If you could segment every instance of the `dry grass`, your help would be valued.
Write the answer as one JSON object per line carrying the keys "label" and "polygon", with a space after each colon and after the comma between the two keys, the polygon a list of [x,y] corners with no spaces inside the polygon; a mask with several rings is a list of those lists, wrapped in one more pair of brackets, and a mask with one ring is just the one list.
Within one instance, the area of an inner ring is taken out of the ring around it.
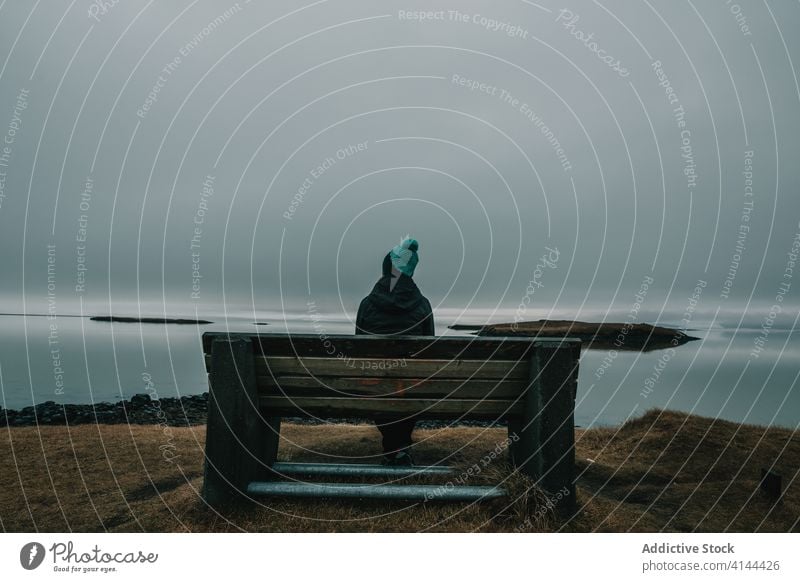
{"label": "dry grass", "polygon": [[[658,531],[798,531],[800,510],[800,439],[791,430],[740,425],[671,412],[653,411],[618,428],[578,431],[578,511],[571,519],[557,519],[544,496],[530,481],[510,471],[503,454],[484,468],[481,459],[507,437],[503,429],[460,428],[416,431],[415,461],[421,465],[443,461],[466,469],[475,463],[483,470],[467,480],[470,485],[501,482],[512,492],[510,500],[465,504],[308,500],[262,500],[262,504],[234,505],[218,513],[205,506],[198,494],[202,481],[204,427],[174,429],[168,436],[157,426],[93,426],[2,429],[0,440],[0,528],[5,531],[333,531]],[[311,426],[284,424],[281,460],[332,460],[336,457],[375,461],[380,452],[376,429],[369,426]],[[782,501],[773,504],[758,488],[761,467],[772,467],[783,476],[785,492]],[[159,448],[171,436],[177,458],[166,462]]]}

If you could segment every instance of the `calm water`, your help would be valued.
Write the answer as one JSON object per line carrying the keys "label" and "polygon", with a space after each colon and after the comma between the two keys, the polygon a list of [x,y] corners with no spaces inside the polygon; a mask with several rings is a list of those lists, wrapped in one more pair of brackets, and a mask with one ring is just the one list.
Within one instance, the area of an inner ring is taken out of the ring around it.
{"label": "calm water", "polygon": [[[328,333],[352,333],[352,324],[344,319],[324,318],[316,324],[300,316],[287,321],[276,314],[263,314],[257,319],[270,325],[256,326],[252,317],[205,317],[217,323],[201,326],[107,323],[76,317],[57,317],[55,333],[48,317],[0,316],[0,405],[16,409],[49,400],[65,403],[113,401],[146,391],[146,380],[152,381],[158,397],[196,394],[207,390],[200,340],[203,331],[315,332],[323,328]],[[726,329],[725,324],[705,325],[698,321],[691,333],[702,338],[669,352],[657,351],[649,353],[584,351],[581,361],[575,423],[583,426],[615,424],[654,407],[676,409],[735,421],[800,427],[800,391],[796,385],[800,371],[800,338],[797,331],[773,328],[758,359],[749,355],[762,330],[753,328]],[[438,333],[453,335],[446,327],[455,318],[438,314]],[[460,323],[471,322],[462,315]]]}

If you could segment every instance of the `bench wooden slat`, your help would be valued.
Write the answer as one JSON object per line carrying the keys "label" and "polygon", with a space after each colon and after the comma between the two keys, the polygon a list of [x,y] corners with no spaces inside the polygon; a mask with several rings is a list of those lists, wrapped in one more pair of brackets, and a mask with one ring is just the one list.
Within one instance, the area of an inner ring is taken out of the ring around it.
{"label": "bench wooden slat", "polygon": [[204,353],[209,353],[214,339],[234,339],[243,337],[251,340],[255,354],[265,354],[269,356],[338,357],[383,358],[466,359],[485,360],[514,360],[529,359],[533,352],[535,341],[552,340],[562,343],[580,346],[579,338],[482,337],[467,337],[451,336],[429,337],[415,336],[327,335],[324,340],[315,334],[290,334],[206,332],[202,337]]}
{"label": "bench wooden slat", "polygon": [[359,396],[386,397],[390,396],[423,397],[487,398],[514,399],[521,396],[527,386],[527,382],[519,381],[410,378],[340,377],[280,376],[276,378],[260,376],[257,381],[260,393],[264,395],[317,396]]}
{"label": "bench wooden slat", "polygon": [[[360,358],[338,359],[313,357],[309,358],[302,358],[291,356],[268,357],[255,355],[256,375],[263,376],[287,374],[298,376],[359,376],[397,378],[414,378],[434,376],[438,379],[453,378],[523,380],[527,379],[530,366],[529,360],[463,360]],[[211,372],[211,354],[206,354],[205,359],[206,371]]]}
{"label": "bench wooden slat", "polygon": [[[287,356],[269,357],[255,355],[256,375],[263,376],[284,374],[299,375],[330,376],[408,377],[426,377],[434,375],[438,378],[461,378],[522,380],[527,379],[530,365],[529,360],[475,360],[453,359],[417,359],[362,358],[336,359],[317,357],[305,357]],[[209,353],[205,358],[206,371],[211,372],[211,357]]]}
{"label": "bench wooden slat", "polygon": [[366,358],[335,359],[316,357],[272,357],[256,356],[256,371],[258,375],[281,374],[325,376],[412,377],[426,377],[434,375],[438,378],[468,378],[481,379],[502,378],[510,380],[519,380],[527,378],[530,365],[529,361],[503,360],[410,359]]}
{"label": "bench wooden slat", "polygon": [[439,398],[448,397],[471,398],[503,398],[514,399],[521,396],[527,386],[527,382],[517,381],[441,379],[415,378],[312,377],[306,376],[281,376],[276,378],[270,377],[258,377],[258,383],[261,394],[280,394],[282,390],[289,395],[293,393],[299,396],[316,394],[324,396],[336,397],[338,392],[369,396],[392,396],[421,397],[425,396]]}
{"label": "bench wooden slat", "polygon": [[382,399],[308,397],[290,398],[279,396],[263,396],[258,400],[264,413],[270,415],[298,416],[304,414],[311,414],[324,417],[332,417],[373,415],[377,413],[412,415],[419,418],[456,418],[466,414],[471,419],[480,418],[498,419],[505,416],[518,414],[521,409],[520,403],[509,400],[488,400],[448,399],[444,400],[411,398],[380,398]]}

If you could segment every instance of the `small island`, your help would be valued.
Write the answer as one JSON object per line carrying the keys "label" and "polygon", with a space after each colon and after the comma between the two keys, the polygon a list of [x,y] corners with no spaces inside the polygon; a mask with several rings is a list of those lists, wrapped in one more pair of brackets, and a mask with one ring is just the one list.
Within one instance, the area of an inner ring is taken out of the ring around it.
{"label": "small island", "polygon": [[210,324],[214,322],[199,319],[177,318],[140,317],[142,318],[133,317],[115,316],[92,316],[89,320],[94,321],[128,323],[143,323],[166,324]]}
{"label": "small island", "polygon": [[512,323],[503,323],[475,326],[459,324],[449,327],[454,330],[472,331],[479,336],[569,337],[582,339],[585,349],[606,349],[648,351],[678,346],[700,338],[687,335],[681,330],[641,323],[602,323],[565,320],[543,320]]}

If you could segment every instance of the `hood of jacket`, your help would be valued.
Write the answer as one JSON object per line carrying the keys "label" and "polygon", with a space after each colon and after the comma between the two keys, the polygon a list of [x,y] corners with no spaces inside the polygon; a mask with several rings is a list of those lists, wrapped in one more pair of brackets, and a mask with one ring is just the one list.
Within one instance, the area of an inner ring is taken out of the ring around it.
{"label": "hood of jacket", "polygon": [[392,291],[390,291],[389,287],[391,279],[391,275],[385,275],[378,280],[369,296],[375,305],[380,309],[387,312],[410,312],[417,308],[425,299],[411,277],[401,274]]}

